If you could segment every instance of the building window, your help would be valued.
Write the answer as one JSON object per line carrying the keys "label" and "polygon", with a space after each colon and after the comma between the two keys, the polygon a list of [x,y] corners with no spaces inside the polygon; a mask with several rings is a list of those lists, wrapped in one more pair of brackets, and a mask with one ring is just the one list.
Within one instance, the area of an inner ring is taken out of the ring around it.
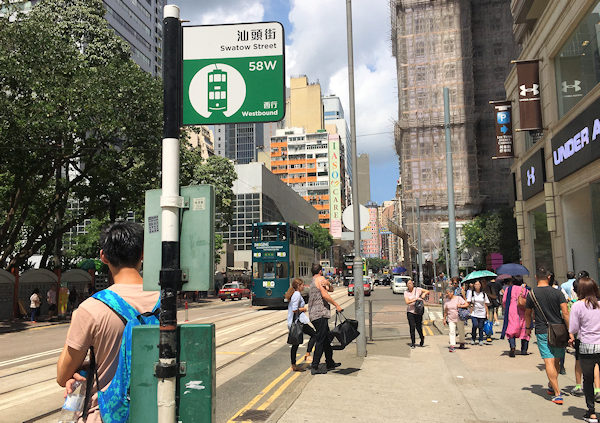
{"label": "building window", "polygon": [[600,35],[600,1],[597,1],[581,21],[571,36],[564,44],[555,58],[555,66],[559,117],[561,117],[571,109],[589,92],[600,82],[600,62],[598,58],[600,54],[598,39]]}
{"label": "building window", "polygon": [[422,41],[417,41],[415,47],[415,53],[416,57],[424,57],[425,51],[425,43]]}

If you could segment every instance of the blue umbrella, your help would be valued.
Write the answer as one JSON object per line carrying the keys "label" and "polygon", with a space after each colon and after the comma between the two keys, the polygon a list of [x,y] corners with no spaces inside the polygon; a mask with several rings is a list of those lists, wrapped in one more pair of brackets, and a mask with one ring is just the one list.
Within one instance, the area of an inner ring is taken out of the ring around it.
{"label": "blue umbrella", "polygon": [[406,272],[408,270],[404,267],[400,266],[393,269],[393,273],[398,274]]}
{"label": "blue umbrella", "polygon": [[497,269],[496,270],[498,274],[507,274],[512,276],[516,276],[529,275],[529,272],[527,268],[520,264],[514,263],[507,263],[509,264],[504,264]]}
{"label": "blue umbrella", "polygon": [[488,277],[494,277],[498,276],[494,273],[487,270],[480,270],[469,273],[463,280],[463,282],[475,279],[478,279]]}

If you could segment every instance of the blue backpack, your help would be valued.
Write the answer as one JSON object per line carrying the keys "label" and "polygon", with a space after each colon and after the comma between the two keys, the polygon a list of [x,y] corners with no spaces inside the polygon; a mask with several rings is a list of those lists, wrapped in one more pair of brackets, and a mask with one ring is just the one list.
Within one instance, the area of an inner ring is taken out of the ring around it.
{"label": "blue backpack", "polygon": [[[107,306],[122,320],[125,326],[118,357],[118,368],[106,391],[101,391],[98,385],[98,402],[103,423],[124,423],[128,421],[130,400],[129,393],[131,369],[132,328],[139,325],[158,324],[159,322],[157,317],[160,310],[160,298],[152,311],[141,314],[116,293],[111,290],[106,289],[95,293],[92,297],[102,302]],[[94,349],[92,345],[90,349],[90,376],[86,383],[86,397],[83,415],[84,421],[87,416],[91,391],[95,378],[97,384],[98,380]]]}

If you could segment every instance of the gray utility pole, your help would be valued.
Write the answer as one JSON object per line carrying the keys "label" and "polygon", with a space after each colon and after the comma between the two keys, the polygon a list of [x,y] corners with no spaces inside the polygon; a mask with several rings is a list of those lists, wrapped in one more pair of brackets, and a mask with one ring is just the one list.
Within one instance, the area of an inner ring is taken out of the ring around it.
{"label": "gray utility pole", "polygon": [[417,248],[418,249],[417,254],[418,267],[419,285],[423,285],[423,262],[421,234],[420,206],[420,202],[419,198],[416,198],[416,203],[417,225],[418,231],[417,235],[417,239],[418,243]]}
{"label": "gray utility pole", "polygon": [[362,259],[360,253],[360,235],[361,231],[360,220],[360,215],[358,191],[358,174],[356,138],[355,111],[354,76],[353,55],[352,18],[352,9],[351,0],[346,0],[347,31],[348,69],[351,142],[351,153],[352,169],[354,169],[354,181],[352,187],[353,219],[354,221],[354,248],[355,252],[353,269],[355,301],[355,317],[358,322],[358,330],[360,334],[357,339],[357,357],[364,357],[367,355],[366,344],[364,297],[363,273]]}
{"label": "gray utility pole", "polygon": [[159,279],[161,290],[161,309],[159,317],[160,327],[159,346],[159,361],[155,370],[157,379],[158,423],[176,423],[176,390],[179,367],[177,362],[178,350],[177,327],[177,292],[182,282],[182,272],[180,268],[179,215],[183,202],[179,192],[179,135],[182,118],[181,102],[182,86],[181,70],[182,66],[182,32],[179,7],[167,4],[164,8],[163,33],[163,92],[164,100],[163,111],[164,119],[162,149],[162,193],[160,201],[162,210],[161,244],[162,250],[161,267]]}
{"label": "gray utility pole", "polygon": [[452,155],[451,140],[450,121],[449,98],[449,91],[447,87],[443,87],[444,107],[444,123],[445,131],[446,153],[447,186],[448,204],[449,241],[450,251],[451,277],[458,276],[458,268],[456,227],[454,191]]}

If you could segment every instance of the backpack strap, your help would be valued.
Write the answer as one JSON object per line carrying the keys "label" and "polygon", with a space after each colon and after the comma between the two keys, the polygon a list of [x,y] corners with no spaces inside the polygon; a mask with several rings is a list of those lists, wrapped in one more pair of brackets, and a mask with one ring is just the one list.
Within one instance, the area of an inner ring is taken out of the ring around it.
{"label": "backpack strap", "polygon": [[126,326],[128,321],[136,318],[140,313],[115,292],[109,289],[105,289],[94,294],[92,297],[102,302],[110,308],[114,312],[116,313]]}

